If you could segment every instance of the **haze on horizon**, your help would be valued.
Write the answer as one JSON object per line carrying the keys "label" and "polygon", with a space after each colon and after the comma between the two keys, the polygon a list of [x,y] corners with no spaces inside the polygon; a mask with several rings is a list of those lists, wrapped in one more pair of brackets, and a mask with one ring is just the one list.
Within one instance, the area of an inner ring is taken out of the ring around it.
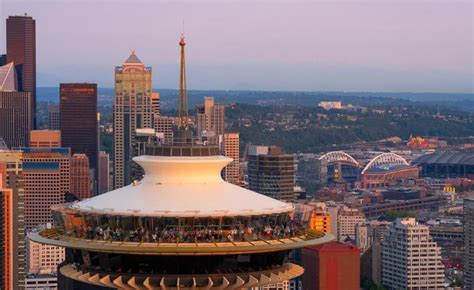
{"label": "haze on horizon", "polygon": [[54,0],[0,0],[0,53],[5,53],[5,19],[10,15],[22,15],[26,13],[36,18],[38,86],[57,86],[61,82],[96,82],[103,87],[113,87],[113,68],[121,64],[133,49],[146,65],[153,67],[153,87],[158,88],[178,88],[179,54],[178,40],[183,28],[187,39],[186,53],[188,89],[337,91],[434,92],[474,93],[474,33],[473,2],[468,0],[398,1],[385,0],[357,1],[265,1],[255,3],[251,1],[188,1]]}

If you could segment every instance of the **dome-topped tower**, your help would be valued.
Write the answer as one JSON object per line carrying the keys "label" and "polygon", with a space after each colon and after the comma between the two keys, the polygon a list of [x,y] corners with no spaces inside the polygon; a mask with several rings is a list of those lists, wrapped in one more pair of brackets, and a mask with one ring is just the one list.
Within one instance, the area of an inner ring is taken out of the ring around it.
{"label": "dome-topped tower", "polygon": [[307,230],[307,221],[295,218],[293,206],[226,182],[220,176],[220,170],[232,160],[222,156],[184,157],[154,156],[147,155],[134,158],[145,170],[144,179],[131,185],[85,200],[58,206],[53,209],[54,227],[32,235],[31,239],[38,242],[67,248],[67,259],[60,269],[60,276],[105,288],[158,289],[189,289],[240,289],[281,282],[301,275],[303,271],[302,267],[289,263],[289,250],[330,241],[332,236]]}
{"label": "dome-topped tower", "polygon": [[[179,125],[172,144],[159,144],[146,148],[146,155],[133,158],[144,170],[144,178],[130,185],[86,200],[57,206],[53,210],[54,228],[41,231],[30,236],[33,241],[67,248],[66,261],[60,266],[58,287],[63,290],[81,289],[242,289],[278,283],[297,277],[304,272],[302,268],[289,262],[289,254],[292,249],[323,243],[332,240],[332,236],[307,230],[307,221],[296,217],[293,206],[226,182],[221,177],[221,170],[233,160],[219,155],[219,147],[194,143],[188,121],[184,57],[184,38],[180,40],[181,54]],[[140,60],[133,54],[128,58],[132,64]]]}

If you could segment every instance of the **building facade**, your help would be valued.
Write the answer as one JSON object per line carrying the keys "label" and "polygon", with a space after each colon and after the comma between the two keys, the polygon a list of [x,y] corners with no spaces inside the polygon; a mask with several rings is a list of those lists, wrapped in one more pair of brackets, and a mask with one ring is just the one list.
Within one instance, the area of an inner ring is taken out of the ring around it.
{"label": "building facade", "polygon": [[464,242],[465,246],[464,277],[465,285],[466,289],[470,289],[474,288],[474,197],[464,199]]}
{"label": "building facade", "polygon": [[27,146],[29,145],[29,137],[31,129],[31,94],[30,92],[0,91],[0,137],[2,137],[9,148]]}
{"label": "building facade", "polygon": [[66,192],[70,192],[70,162],[71,156],[69,148],[22,148],[23,154],[23,171],[25,196],[24,200],[25,208],[25,227],[27,232],[45,224],[52,223],[51,206],[64,202],[64,196]]}
{"label": "building facade", "polygon": [[0,64],[0,91],[17,91],[18,89],[18,81],[15,67],[13,62],[4,65]]}
{"label": "building facade", "polygon": [[92,197],[92,181],[91,174],[88,157],[84,154],[73,154],[71,158],[70,171],[70,179],[71,177],[70,186],[70,192],[76,196],[80,200]]}
{"label": "building facade", "polygon": [[427,226],[418,224],[414,218],[406,218],[404,219],[397,219],[395,223],[386,230],[382,244],[382,284],[389,289],[444,289],[447,285],[445,281],[444,267],[441,261],[441,248],[432,240]]}
{"label": "building facade", "polygon": [[65,260],[65,252],[64,248],[60,247],[42,244],[29,240],[27,240],[28,266],[28,274],[53,274],[57,273],[57,268],[60,263]]}
{"label": "building facade", "polygon": [[344,206],[344,207],[339,209],[337,216],[337,240],[341,242],[345,241],[348,237],[355,242],[356,236],[356,226],[365,222],[365,218],[363,213],[357,209],[348,208]]}
{"label": "building facade", "polygon": [[30,115],[29,120],[31,121],[30,128],[36,128],[36,35],[35,20],[31,17],[26,15],[24,16],[9,16],[6,21],[6,37],[7,63],[13,62],[18,76],[18,91],[23,92],[30,92]]}
{"label": "building facade", "polygon": [[151,97],[151,99],[152,111],[155,116],[159,116],[160,114],[160,93],[156,92],[152,92]]}
{"label": "building facade", "polygon": [[30,133],[30,146],[28,147],[41,148],[48,148],[61,147],[61,131],[57,130],[32,130]]}
{"label": "building facade", "polygon": [[0,150],[0,233],[1,237],[0,258],[0,289],[24,289],[26,265],[25,248],[24,199],[24,187],[22,159],[22,155],[21,151]]}
{"label": "building facade", "polygon": [[51,130],[60,130],[61,125],[60,124],[61,121],[60,116],[60,108],[58,104],[49,104],[48,107],[48,129]]}
{"label": "building facade", "polygon": [[196,126],[198,139],[205,140],[211,144],[218,144],[223,137],[225,125],[224,124],[224,116],[225,108],[224,104],[216,104],[213,97],[204,97],[204,104],[198,105],[196,107]]}
{"label": "building facade", "polygon": [[295,164],[293,155],[285,154],[279,147],[257,146],[252,145],[249,149],[248,158],[248,171],[249,187],[250,189],[273,198],[285,201],[294,201],[294,192]]}
{"label": "building facade", "polygon": [[162,142],[166,144],[171,144],[173,140],[173,118],[174,117],[157,115],[155,113],[154,120],[154,127],[157,138],[160,142]]}
{"label": "building facade", "polygon": [[29,274],[26,276],[25,283],[25,290],[57,290],[58,280],[57,275],[53,274]]}
{"label": "building facade", "polygon": [[234,160],[224,169],[224,176],[227,181],[234,184],[240,184],[240,159],[239,161],[240,153],[240,142],[239,133],[224,133],[224,140],[223,147],[224,155]]}
{"label": "building facade", "polygon": [[338,242],[330,242],[325,244],[309,247],[302,248],[302,264],[305,271],[302,283],[303,289],[320,290],[360,290],[360,257],[359,250],[354,246]]}
{"label": "building facade", "polygon": [[101,194],[109,191],[110,189],[110,161],[109,154],[103,151],[99,151],[99,170],[98,175],[99,173],[98,186],[98,194]]}
{"label": "building facade", "polygon": [[87,83],[62,83],[60,86],[60,120],[62,143],[64,147],[70,147],[72,154],[79,153],[86,154],[89,160],[90,167],[93,171],[94,180],[97,180],[98,158],[99,146],[97,100],[97,84]]}
{"label": "building facade", "polygon": [[153,128],[153,112],[151,100],[152,90],[152,71],[151,67],[146,67],[136,55],[134,51],[123,64],[123,65],[115,68],[115,87],[114,110],[114,188],[119,188],[131,183],[132,169],[132,157],[135,156],[136,138],[136,128]]}

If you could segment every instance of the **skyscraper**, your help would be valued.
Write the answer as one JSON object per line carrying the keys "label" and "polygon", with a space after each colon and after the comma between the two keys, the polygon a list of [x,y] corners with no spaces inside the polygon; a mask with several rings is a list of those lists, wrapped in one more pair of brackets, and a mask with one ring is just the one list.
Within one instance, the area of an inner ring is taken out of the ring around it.
{"label": "skyscraper", "polygon": [[444,289],[447,285],[445,281],[444,267],[441,261],[441,248],[432,239],[430,235],[428,226],[418,224],[414,218],[407,218],[403,219],[397,219],[395,223],[386,230],[382,246],[382,284],[390,289]]}
{"label": "skyscraper", "polygon": [[89,160],[89,164],[93,171],[93,178],[97,181],[98,155],[99,147],[97,101],[97,84],[87,83],[62,83],[60,86],[60,104],[61,134],[63,147],[70,147],[72,154],[80,153],[86,154]]}
{"label": "skyscraper", "polygon": [[24,201],[24,189],[22,167],[22,155],[21,151],[11,151],[0,149],[0,240],[0,272],[0,289],[24,289],[25,281],[25,270],[26,266],[25,249]]}
{"label": "skyscraper", "polygon": [[283,152],[279,147],[257,146],[252,145],[249,149],[248,158],[248,169],[249,189],[274,198],[285,201],[294,201],[294,166],[294,156]]}
{"label": "skyscraper", "polygon": [[229,165],[224,168],[224,174],[225,180],[231,183],[235,184],[239,184],[240,178],[240,174],[239,157],[240,153],[239,148],[239,133],[224,133],[224,145],[223,147],[224,155],[228,157],[234,159]]}
{"label": "skyscraper", "polygon": [[77,153],[72,155],[70,167],[70,176],[71,180],[70,185],[70,192],[80,199],[80,200],[92,197],[92,182],[88,156],[84,154]]}
{"label": "skyscraper", "polygon": [[99,177],[98,182],[98,194],[101,194],[109,191],[110,189],[110,171],[109,167],[110,165],[109,154],[103,151],[99,151],[99,169],[98,173]]}
{"label": "skyscraper", "polygon": [[31,92],[30,106],[31,110],[30,113],[31,127],[36,129],[36,35],[35,20],[31,17],[26,15],[24,16],[9,16],[6,21],[6,37],[7,63],[13,62],[15,66],[18,77],[18,91]]}
{"label": "skyscraper", "polygon": [[70,162],[71,156],[69,148],[21,148],[23,152],[23,170],[25,197],[24,201],[25,207],[25,220],[26,230],[30,231],[38,227],[52,222],[51,210],[51,206],[64,202],[64,197],[65,193],[70,191]]}
{"label": "skyscraper", "polygon": [[59,105],[57,104],[49,104],[48,107],[48,129],[51,130],[60,130],[60,121],[61,123],[60,116],[60,112]]}
{"label": "skyscraper", "polygon": [[197,134],[199,139],[204,139],[213,144],[218,144],[219,138],[223,138],[224,130],[224,104],[215,104],[213,97],[204,97],[204,104],[198,105],[196,107],[196,122]]}
{"label": "skyscraper", "polygon": [[464,275],[465,285],[466,289],[474,289],[474,197],[469,197],[464,199],[464,238],[465,248]]}
{"label": "skyscraper", "polygon": [[29,145],[29,138],[31,127],[31,113],[30,115],[31,96],[29,92],[4,91],[0,91],[0,137],[2,137],[9,148]]}
{"label": "skyscraper", "polygon": [[151,103],[152,87],[152,71],[151,67],[146,67],[136,55],[133,51],[130,56],[124,61],[123,65],[115,68],[115,87],[114,110],[114,185],[116,189],[131,183],[132,158],[135,154],[136,146],[136,128],[153,128],[153,112]]}

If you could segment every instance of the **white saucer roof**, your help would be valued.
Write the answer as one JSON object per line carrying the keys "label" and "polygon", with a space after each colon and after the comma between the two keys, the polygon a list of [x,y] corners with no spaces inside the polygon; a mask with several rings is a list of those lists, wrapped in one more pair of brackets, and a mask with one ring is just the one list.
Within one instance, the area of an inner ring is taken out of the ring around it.
{"label": "white saucer roof", "polygon": [[135,216],[194,217],[231,216],[243,216],[286,213],[294,209],[291,204],[279,201],[263,195],[226,182],[220,176],[221,171],[232,159],[222,156],[194,157],[182,157],[150,156],[144,155],[133,159],[145,169],[145,176],[142,181],[89,199],[74,203],[70,208],[85,212],[116,215]]}

